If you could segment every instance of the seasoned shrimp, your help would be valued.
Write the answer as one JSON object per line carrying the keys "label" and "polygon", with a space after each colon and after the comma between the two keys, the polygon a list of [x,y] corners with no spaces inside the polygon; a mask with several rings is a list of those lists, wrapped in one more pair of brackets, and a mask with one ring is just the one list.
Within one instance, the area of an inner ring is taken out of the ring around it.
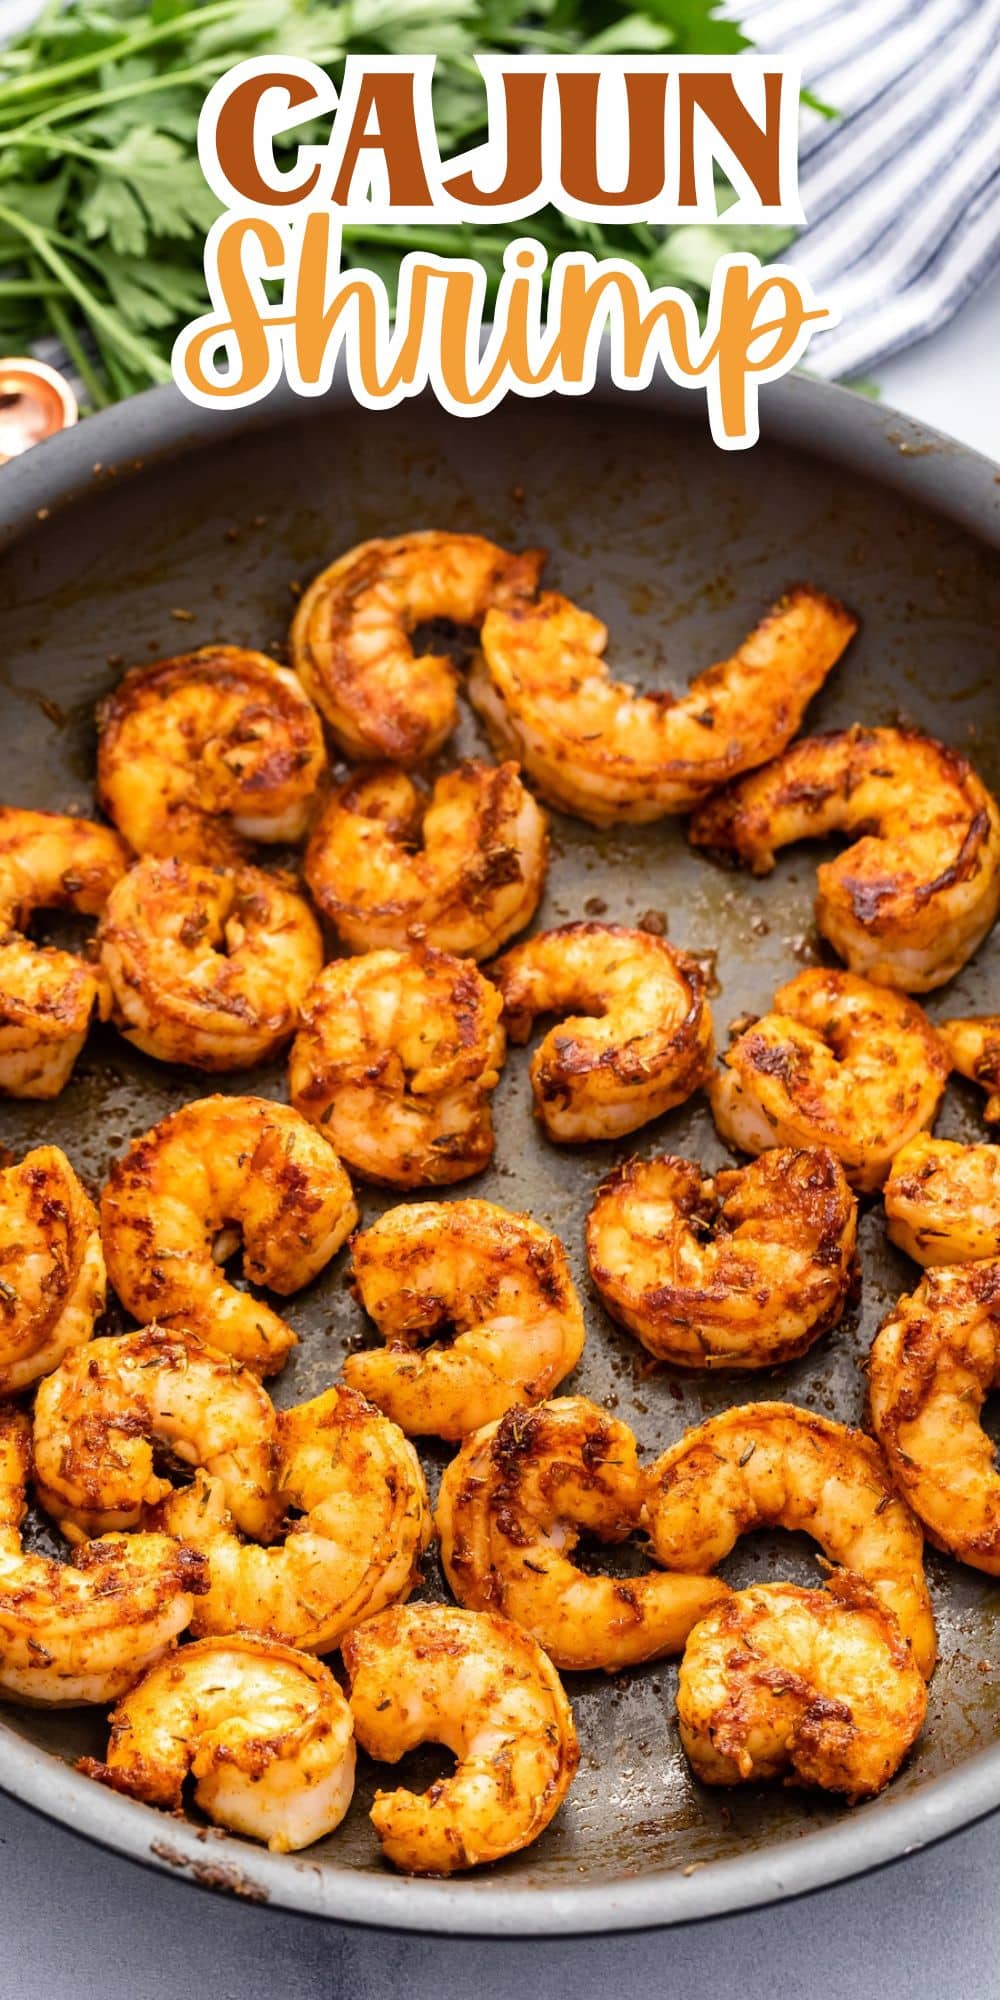
{"label": "seasoned shrimp", "polygon": [[328,964],[306,997],[290,1060],[290,1096],[297,1110],[320,1126],[345,1163],[367,1180],[400,1188],[445,1185],[482,1171],[494,1151],[489,1097],[498,1082],[506,1047],[500,995],[472,964],[418,943],[407,951],[380,951]]}
{"label": "seasoned shrimp", "polygon": [[418,1580],[418,1562],[431,1537],[431,1518],[423,1475],[413,1447],[392,1422],[348,1388],[334,1386],[309,1402],[278,1413],[276,1498],[283,1513],[294,1513],[283,1545],[266,1548],[240,1541],[221,1481],[201,1470],[190,1487],[178,1489],[155,1509],[149,1520],[205,1552],[211,1581],[191,1625],[198,1635],[252,1632],[314,1652],[333,1650],[352,1626],[408,1596]]}
{"label": "seasoned shrimp", "polygon": [[472,1609],[498,1609],[529,1630],[562,1670],[602,1669],[610,1673],[681,1650],[692,1626],[729,1593],[717,1578],[652,1572],[621,1577],[585,1574],[571,1559],[582,1530],[608,1543],[621,1542],[640,1526],[645,1488],[632,1431],[582,1396],[556,1398],[534,1409],[514,1409],[467,1440],[442,1477],[436,1519],[445,1573],[458,1602]]}
{"label": "seasoned shrimp", "polygon": [[31,1703],[66,1707],[115,1701],[190,1623],[195,1596],[206,1588],[206,1567],[202,1556],[163,1533],[112,1535],[78,1548],[72,1566],[22,1550],[19,1530],[25,1514],[25,1492],[31,1464],[30,1427],[27,1417],[9,1408],[0,1410],[0,1687],[8,1697]]}
{"label": "seasoned shrimp", "polygon": [[516,605],[534,594],[545,558],[540,550],[511,554],[479,536],[431,530],[363,543],[347,552],[317,576],[302,596],[290,633],[291,660],[308,694],[323,714],[338,745],[349,757],[412,764],[430,756],[447,738],[456,722],[456,673],[447,655],[413,649],[410,636],[418,626],[445,619],[463,627],[478,627],[490,607]]}
{"label": "seasoned shrimp", "polygon": [[520,781],[516,763],[495,767],[470,759],[438,779],[428,797],[402,772],[384,768],[355,776],[336,792],[319,820],[306,854],[305,874],[315,900],[349,949],[405,948],[416,934],[438,949],[478,960],[488,956],[530,921],[541,898],[548,862],[547,819]]}
{"label": "seasoned shrimp", "polygon": [[794,841],[839,831],[859,836],[843,855],[818,867],[817,927],[852,970],[880,984],[910,992],[925,992],[951,979],[978,948],[1000,910],[1000,811],[965,756],[911,729],[855,727],[793,742],[774,762],[722,790],[695,814],[689,832],[694,844],[732,851],[761,875],[773,868],[775,849]]}
{"label": "seasoned shrimp", "polygon": [[444,1204],[427,1202],[394,1207],[353,1242],[353,1264],[356,1293],[388,1344],[382,1349],[351,1353],[343,1364],[344,1379],[387,1413],[407,1433],[457,1440],[519,1403],[535,1402],[548,1395],[578,1363],[586,1337],[582,1312],[560,1241],[531,1219],[480,1200],[457,1200]]}
{"label": "seasoned shrimp", "polygon": [[566,1142],[613,1139],[630,1132],[689,1098],[711,1074],[713,1045],[712,1022],[702,972],[694,960],[652,934],[618,925],[580,922],[542,933],[517,946],[488,969],[503,995],[507,1035],[516,1043],[526,1042],[538,1014],[556,1013],[560,1024],[546,1034],[530,1063],[536,1114],[550,1139]]}
{"label": "seasoned shrimp", "polygon": [[937,1654],[934,1621],[923,1568],[923,1536],[914,1514],[896,1492],[878,1447],[861,1432],[790,1403],[760,1402],[728,1409],[689,1431],[657,1460],[647,1474],[645,1517],[655,1554],[666,1567],[707,1573],[725,1558],[742,1534],[759,1527],[778,1527],[811,1535],[830,1562],[859,1575],[894,1616],[922,1674],[929,1678]]}
{"label": "seasoned shrimp", "polygon": [[201,1467],[219,1482],[234,1519],[245,1532],[265,1537],[277,1529],[282,1509],[274,1497],[277,1421],[272,1403],[256,1377],[185,1329],[153,1326],[118,1338],[100,1338],[68,1357],[39,1387],[34,1414],[34,1468],[38,1497],[70,1540],[138,1525],[147,1509],[173,1491],[172,1482],[154,1471],[153,1443],[166,1446],[180,1463]]}
{"label": "seasoned shrimp", "polygon": [[977,1569],[1000,1576],[1000,1476],[995,1465],[995,1445],[980,1424],[982,1407],[988,1394],[1000,1385],[1000,1258],[929,1270],[913,1294],[901,1299],[876,1334],[868,1364],[870,1416],[896,1484],[922,1521],[930,1541]]}
{"label": "seasoned shrimp", "polygon": [[134,1142],[126,1154],[114,1162],[101,1199],[101,1228],[110,1279],[124,1306],[139,1321],[180,1319],[209,1343],[265,1374],[280,1369],[296,1339],[290,1327],[268,1305],[228,1283],[221,1265],[243,1241],[244,1276],[284,1297],[310,1282],[344,1243],[359,1218],[348,1178],[328,1141],[293,1109],[258,1098],[216,1096],[184,1105]]}
{"label": "seasoned shrimp", "polygon": [[56,1097],[66,1084],[93,1021],[109,1018],[111,993],[100,967],[71,951],[36,945],[24,933],[39,910],[72,911],[83,916],[98,916],[128,865],[128,850],[112,829],[73,816],[0,806],[0,1092],[29,1099]]}
{"label": "seasoned shrimp", "polygon": [[964,1145],[920,1134],[896,1155],[883,1193],[889,1238],[922,1266],[947,1265],[1000,1256],[1000,1145]]}
{"label": "seasoned shrimp", "polygon": [[146,856],[133,867],[111,895],[99,931],[101,962],[112,990],[114,1021],[127,1041],[153,1057],[208,1071],[227,1071],[262,1062],[274,1055],[296,1030],[300,1004],[323,965],[323,942],[313,912],[287,879],[249,866],[229,870]]}
{"label": "seasoned shrimp", "polygon": [[24,932],[34,914],[43,909],[71,911],[83,916],[99,916],[111,891],[128,866],[130,856],[124,842],[112,829],[75,816],[11,807],[0,807],[0,932]]}
{"label": "seasoned shrimp", "polygon": [[939,1024],[939,1031],[952,1069],[981,1086],[988,1095],[983,1115],[988,1123],[1000,1121],[1000,1015],[947,1020]]}
{"label": "seasoned shrimp", "polygon": [[247,841],[292,842],[302,838],[326,760],[321,722],[295,674],[262,654],[227,645],[215,645],[132,669],[98,708],[98,796],[101,805],[137,852],[204,863],[231,864],[242,858]]}
{"label": "seasoned shrimp", "polygon": [[355,1772],[354,1732],[350,1708],[330,1670],[313,1657],[256,1637],[236,1635],[187,1645],[151,1667],[119,1703],[111,1717],[107,1762],[84,1757],[76,1768],[117,1791],[175,1813],[183,1809],[183,1785],[190,1774],[195,1780],[194,1799],[212,1822],[266,1843],[274,1853],[297,1851],[332,1832],[342,1822],[353,1796]]}
{"label": "seasoned shrimp", "polygon": [[825,1146],[838,1157],[852,1186],[866,1192],[881,1188],[897,1151],[933,1122],[947,1080],[948,1062],[935,1029],[915,1002],[848,972],[815,968],[800,972],[776,992],[771,1011],[738,1030],[707,1090],[717,1128],[726,1142],[756,1156],[778,1145]]}
{"label": "seasoned shrimp", "polygon": [[765,1367],[796,1358],[840,1319],[856,1273],[857,1207],[838,1161],[827,1149],[794,1150],[777,1148],[745,1167],[705,1178],[697,1164],[675,1157],[623,1162],[600,1187],[587,1220],[587,1250],[592,1278],[610,1314],[635,1333],[651,1353],[678,1366],[741,1369]]}
{"label": "seasoned shrimp", "polygon": [[387,1859],[407,1873],[444,1875],[500,1859],[526,1847],[540,1835],[560,1807],[579,1764],[579,1749],[572,1711],[552,1662],[526,1632],[493,1613],[471,1613],[436,1604],[388,1610],[353,1633],[343,1647],[358,1743],[374,1758],[393,1764],[423,1741],[441,1743],[457,1757],[457,1769],[418,1796],[408,1789],[377,1791],[370,1816]]}
{"label": "seasoned shrimp", "polygon": [[105,1302],[106,1280],[97,1213],[65,1155],[52,1145],[32,1149],[21,1162],[0,1171],[0,1396],[14,1396],[51,1371],[68,1351],[88,1341]]}
{"label": "seasoned shrimp", "polygon": [[850,1802],[879,1793],[894,1774],[922,1728],[927,1706],[927,1688],[891,1613],[857,1576],[834,1570],[825,1590],[803,1589],[789,1583],[757,1585],[733,1595],[693,1630],[679,1669],[677,1711],[682,1744],[698,1779],[708,1785],[727,1785],[788,1777],[794,1782],[844,1794]]}
{"label": "seasoned shrimp", "polygon": [[784,748],[798,727],[807,704],[834,667],[856,630],[856,619],[838,603],[804,586],[787,593],[765,616],[732,657],[700,671],[680,698],[664,693],[637,695],[630,684],[613,681],[603,656],[608,634],[603,623],[555,592],[488,613],[481,632],[482,654],[471,675],[469,692],[499,749],[518,758],[544,797],[558,807],[599,826],[621,821],[644,822],[687,810],[727,778],[762,763]]}

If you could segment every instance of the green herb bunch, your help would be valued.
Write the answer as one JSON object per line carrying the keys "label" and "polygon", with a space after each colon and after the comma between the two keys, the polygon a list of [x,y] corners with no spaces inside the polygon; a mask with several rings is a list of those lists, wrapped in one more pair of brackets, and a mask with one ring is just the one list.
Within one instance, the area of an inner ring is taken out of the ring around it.
{"label": "green herb bunch", "polygon": [[[0,352],[20,351],[47,333],[60,338],[95,408],[169,377],[169,352],[178,329],[208,306],[202,268],[203,238],[218,209],[196,159],[196,123],[207,89],[226,68],[251,55],[275,53],[311,58],[336,73],[345,53],[435,53],[435,115],[443,154],[473,145],[484,135],[484,97],[473,55],[478,51],[730,53],[748,45],[736,24],[718,18],[719,0],[641,0],[633,12],[616,0],[225,0],[51,0],[37,22],[0,53]],[[575,246],[634,259],[653,284],[678,284],[702,298],[717,256],[733,246],[771,254],[788,240],[787,233],[744,225],[691,225],[665,230],[576,224],[550,211],[532,220],[531,231],[554,253]],[[499,226],[350,228],[344,232],[345,261],[375,269],[392,285],[401,255],[414,248],[479,258],[495,287],[509,230]]]}

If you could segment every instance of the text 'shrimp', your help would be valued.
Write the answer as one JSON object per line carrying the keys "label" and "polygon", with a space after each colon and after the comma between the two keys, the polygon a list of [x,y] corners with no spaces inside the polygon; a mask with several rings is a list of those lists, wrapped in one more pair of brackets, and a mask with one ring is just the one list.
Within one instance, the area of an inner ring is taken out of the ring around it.
{"label": "text 'shrimp'", "polygon": [[474,150],[446,163],[439,154],[432,105],[433,57],[348,57],[340,91],[317,64],[278,57],[252,59],[225,73],[205,100],[198,149],[207,181],[225,206],[206,241],[205,270],[213,309],[186,328],[174,346],[173,371],[186,396],[203,406],[253,404],[285,377],[299,395],[319,395],[329,387],[341,355],[353,396],[367,408],[389,407],[429,387],[446,409],[463,416],[488,412],[506,395],[584,394],[593,388],[602,347],[616,385],[641,389],[660,367],[677,385],[705,390],[714,441],[728,450],[756,442],[758,387],[797,365],[815,329],[836,319],[798,273],[738,251],[718,259],[703,326],[687,292],[651,285],[633,263],[574,251],[550,259],[541,241],[527,233],[509,245],[491,312],[484,269],[474,260],[413,251],[402,260],[395,303],[377,272],[342,268],[342,229],[352,224],[521,222],[553,205],[571,218],[670,225],[689,222],[796,223],[803,220],[797,190],[798,72],[791,62],[744,55],[731,58],[479,57],[488,105],[488,139]]}

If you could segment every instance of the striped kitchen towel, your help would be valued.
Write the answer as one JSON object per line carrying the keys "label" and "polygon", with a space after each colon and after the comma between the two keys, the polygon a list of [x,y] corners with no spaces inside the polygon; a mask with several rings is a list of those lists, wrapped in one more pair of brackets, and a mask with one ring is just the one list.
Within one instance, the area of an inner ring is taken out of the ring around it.
{"label": "striped kitchen towel", "polygon": [[856,378],[945,323],[973,291],[1000,265],[1000,0],[730,0],[729,10],[761,50],[796,57],[811,91],[840,114],[833,120],[805,110],[800,145],[800,190],[807,226],[783,259],[806,273],[821,300],[839,310],[840,324],[811,341],[807,366],[827,378]]}

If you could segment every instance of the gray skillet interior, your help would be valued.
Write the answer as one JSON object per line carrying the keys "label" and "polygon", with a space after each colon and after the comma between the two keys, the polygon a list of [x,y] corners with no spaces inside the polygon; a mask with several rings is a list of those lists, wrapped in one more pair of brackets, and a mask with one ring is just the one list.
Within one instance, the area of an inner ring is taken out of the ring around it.
{"label": "gray skillet interior", "polygon": [[[277,403],[247,423],[193,414],[172,391],[154,392],[4,472],[15,538],[0,563],[2,618],[0,796],[9,803],[91,811],[95,702],[127,665],[222,638],[281,654],[297,582],[358,539],[427,525],[480,531],[507,545],[546,545],[549,580],[607,620],[614,671],[645,686],[674,685],[731,649],[786,584],[808,579],[857,608],[863,631],[808,715],[808,727],[907,719],[968,750],[987,782],[1000,786],[997,710],[1000,567],[990,547],[881,479],[933,493],[937,471],[951,514],[973,521],[994,497],[983,462],[817,385],[798,381],[773,396],[777,430],[813,448],[823,433],[842,466],[768,438],[749,454],[724,454],[667,398],[516,405],[470,424],[422,404],[377,417],[332,398],[317,407]],[[712,1794],[693,1782],[676,1739],[673,1664],[569,1681],[584,1753],[578,1778],[557,1821],[529,1853],[456,1884],[400,1882],[382,1867],[365,1804],[384,1772],[365,1765],[347,1824],[306,1856],[281,1858],[102,1793],[60,1762],[103,1744],[102,1717],[6,1709],[0,1721],[0,1780],[29,1802],[119,1848],[212,1884],[326,1914],[424,1929],[535,1932],[670,1922],[788,1893],[888,1858],[1000,1802],[995,1631],[1000,1594],[991,1582],[932,1553],[928,1564],[943,1648],[923,1737],[883,1799],[851,1812],[779,1787]],[[588,1348],[571,1383],[630,1422],[650,1456],[708,1413],[756,1396],[785,1397],[853,1423],[863,1412],[862,1362],[882,1312],[918,1273],[885,1243],[880,1203],[863,1205],[863,1299],[842,1325],[796,1365],[755,1376],[694,1375],[659,1366],[609,1320],[587,1285],[582,1228],[591,1193],[616,1157],[672,1150],[714,1167],[726,1158],[701,1098],[617,1146],[555,1150],[532,1123],[526,1051],[512,1051],[496,1096],[497,1148],[492,1170],[462,1189],[532,1213],[564,1238],[587,1306]],[[758,883],[689,852],[680,822],[599,833],[559,816],[540,927],[599,912],[626,924],[658,912],[672,942],[709,959],[719,1045],[733,1016],[764,1008],[777,984],[818,955],[811,914],[816,849],[787,850],[771,879]],[[4,1104],[0,1137],[15,1153],[46,1139],[61,1144],[94,1189],[130,1138],[213,1083],[145,1060],[107,1030],[94,1034],[70,1086],[53,1105]],[[285,1404],[318,1392],[367,1329],[345,1283],[346,1253],[286,1310],[302,1341],[273,1393]],[[809,1543],[761,1534],[742,1543],[725,1572],[733,1580],[819,1577]],[[932,1014],[997,1006],[996,942],[929,1006]],[[978,1094],[952,1085],[937,1130],[959,1139],[983,1136]],[[282,1064],[221,1079],[221,1089],[287,1095]],[[444,1766],[434,1750],[408,1759],[402,1774],[419,1787]],[[449,753],[484,748],[469,708]],[[433,1445],[423,1455],[434,1487],[448,1453]],[[360,1191],[365,1221],[386,1206],[382,1195]],[[430,1560],[425,1595],[447,1595]]]}

